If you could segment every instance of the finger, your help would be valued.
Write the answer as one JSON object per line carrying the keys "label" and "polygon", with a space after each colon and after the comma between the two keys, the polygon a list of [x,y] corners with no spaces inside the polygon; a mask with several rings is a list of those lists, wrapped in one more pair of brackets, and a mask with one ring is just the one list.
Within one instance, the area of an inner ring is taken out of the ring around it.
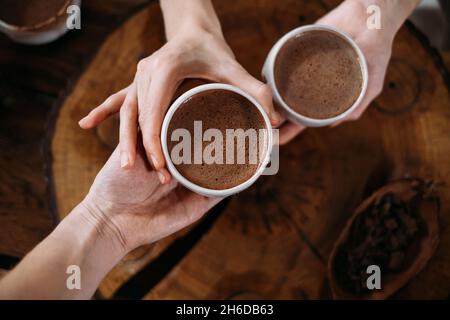
{"label": "finger", "polygon": [[284,145],[290,141],[301,132],[305,129],[307,128],[303,126],[289,121],[287,121],[280,127],[279,140],[280,145]]}
{"label": "finger", "polygon": [[361,107],[357,109],[351,114],[349,116],[349,120],[358,120],[360,118],[367,108],[367,106],[365,107]]}
{"label": "finger", "polygon": [[161,207],[165,207],[153,216],[152,225],[163,226],[160,230],[152,241],[156,241],[182,229],[198,220],[215,205],[223,199],[221,198],[208,198],[194,193],[178,185],[178,187],[163,200],[160,200]]}
{"label": "finger", "polygon": [[271,90],[267,85],[250,75],[241,65],[226,68],[225,80],[231,84],[239,87],[251,95],[260,103],[267,113],[270,119],[273,126],[277,126],[281,121],[281,116],[275,110],[273,106]]}
{"label": "finger", "polygon": [[168,184],[171,180],[171,176],[169,172],[164,168],[162,168],[157,171],[158,177],[158,178],[162,184]]}
{"label": "finger", "polygon": [[177,83],[173,76],[173,72],[167,70],[161,70],[152,75],[152,80],[150,84],[150,89],[145,97],[143,102],[139,104],[139,122],[142,133],[143,141],[148,160],[151,162],[156,171],[161,171],[161,175],[168,177],[167,176],[167,171],[162,171],[165,165],[160,139],[160,133],[164,115],[175,92]]}
{"label": "finger", "polygon": [[150,62],[146,59],[139,62],[138,67],[138,71],[136,74],[136,81],[137,89],[138,105],[140,108],[145,107],[149,107],[148,104],[150,88],[151,80],[151,69]]}
{"label": "finger", "polygon": [[[175,179],[171,179],[164,183],[162,184],[158,182],[161,182],[161,180],[158,176],[157,180],[158,186],[158,191],[157,191],[159,199],[166,197],[178,187],[178,183]],[[152,171],[158,175],[160,174],[159,170],[158,172]]]}
{"label": "finger", "polygon": [[120,118],[119,143],[121,156],[121,167],[125,169],[132,167],[134,165],[136,157],[136,147],[138,119],[137,118],[138,108],[136,92],[136,86],[132,85],[126,97],[122,107],[120,111]]}
{"label": "finger", "polygon": [[278,125],[274,126],[274,128],[281,128],[283,125],[284,124],[288,121],[286,117],[287,116],[282,115],[284,114],[279,113],[279,117],[280,116]]}
{"label": "finger", "polygon": [[366,98],[365,98],[360,106],[350,114],[346,117],[344,119],[332,124],[331,127],[333,128],[338,126],[342,124],[343,123],[350,121],[355,121],[359,119],[365,111],[369,105],[370,104],[370,100]]}
{"label": "finger", "polygon": [[89,129],[94,127],[110,116],[118,112],[120,109],[124,101],[129,87],[127,87],[112,95],[107,98],[104,102],[94,109],[86,116],[82,119],[79,122],[80,127],[84,129]]}
{"label": "finger", "polygon": [[213,197],[206,197],[195,193],[188,190],[182,186],[178,186],[176,190],[177,192],[177,203],[176,207],[174,211],[176,215],[176,220],[178,224],[178,228],[182,228],[193,223],[199,219],[214,206],[225,198]]}

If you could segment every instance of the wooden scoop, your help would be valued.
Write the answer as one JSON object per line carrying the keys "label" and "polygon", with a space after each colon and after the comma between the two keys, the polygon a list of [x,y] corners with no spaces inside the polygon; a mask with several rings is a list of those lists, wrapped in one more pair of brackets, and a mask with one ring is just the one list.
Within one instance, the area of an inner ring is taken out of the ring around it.
{"label": "wooden scoop", "polygon": [[[338,299],[385,299],[401,288],[413,278],[419,271],[423,269],[436,250],[439,240],[439,227],[438,222],[439,202],[431,184],[415,178],[409,178],[391,182],[374,193],[359,206],[339,236],[333,249],[328,262],[328,275],[333,298]],[[354,235],[354,225],[357,218],[366,213],[371,206],[378,202],[387,194],[392,194],[394,197],[413,209],[421,223],[420,230],[406,250],[408,256],[401,270],[393,272],[390,270],[384,272],[381,268],[381,289],[366,290],[362,293],[349,292],[348,288],[344,288],[342,281],[342,276],[347,270],[340,268],[337,257],[338,253],[351,243],[352,247],[358,246],[358,240],[351,239]]]}

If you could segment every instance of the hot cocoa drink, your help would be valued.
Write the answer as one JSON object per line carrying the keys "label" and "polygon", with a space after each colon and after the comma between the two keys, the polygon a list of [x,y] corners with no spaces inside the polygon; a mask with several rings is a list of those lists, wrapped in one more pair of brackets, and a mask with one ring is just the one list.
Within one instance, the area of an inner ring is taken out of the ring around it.
{"label": "hot cocoa drink", "polygon": [[279,51],[275,61],[274,76],[277,89],[284,102],[294,111],[309,118],[320,119],[331,118],[343,113],[355,103],[362,91],[363,77],[360,62],[356,51],[349,42],[337,34],[327,31],[316,30],[303,33],[287,41]]}
{"label": "hot cocoa drink", "polygon": [[17,26],[33,26],[44,22],[58,15],[68,4],[68,0],[0,0],[0,20],[2,20],[9,24]]}
{"label": "hot cocoa drink", "polygon": [[[266,132],[264,119],[258,109],[245,97],[232,91],[220,89],[211,89],[194,95],[181,104],[172,116],[167,133],[167,145],[173,163],[180,174],[193,183],[205,188],[219,190],[228,189],[241,184],[251,178],[259,167],[264,156],[264,151],[267,147],[267,142],[260,144],[261,132]],[[186,145],[186,140],[181,141],[180,136],[175,132],[182,128],[190,137],[188,141],[189,147],[179,152],[181,142]],[[214,163],[207,159],[206,154],[213,155]],[[182,158],[181,161],[174,159],[174,154]],[[251,141],[256,137],[250,133],[257,133],[257,141]],[[242,163],[239,153],[245,157],[244,163]],[[217,147],[211,152],[212,142]],[[251,156],[256,154],[256,158]],[[231,145],[232,149],[228,149]]]}

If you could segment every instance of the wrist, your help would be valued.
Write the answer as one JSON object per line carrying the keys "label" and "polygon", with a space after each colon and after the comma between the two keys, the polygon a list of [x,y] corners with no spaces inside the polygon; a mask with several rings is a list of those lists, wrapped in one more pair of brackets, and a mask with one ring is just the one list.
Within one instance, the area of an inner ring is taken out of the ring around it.
{"label": "wrist", "polygon": [[88,196],[76,207],[72,213],[76,219],[78,225],[86,230],[86,237],[91,242],[95,242],[100,244],[107,243],[110,251],[115,256],[120,256],[120,258],[130,251],[129,244],[117,220],[122,212],[122,209],[110,202],[101,198],[88,194]]}
{"label": "wrist", "polygon": [[126,242],[122,236],[121,232],[110,217],[114,208],[109,203],[99,203],[88,196],[76,207],[72,211],[58,226],[54,231],[54,235],[66,239],[71,239],[73,245],[82,256],[88,256],[94,254],[108,255],[108,259],[104,260],[113,263],[121,259],[129,250]]}
{"label": "wrist", "polygon": [[[49,285],[65,287],[67,277],[66,273],[69,267],[75,265],[80,269],[81,290],[70,291],[58,290],[59,294],[67,298],[79,297],[86,298],[92,296],[100,283],[105,276],[120,260],[126,253],[124,246],[117,242],[117,238],[103,220],[98,218],[97,219],[91,208],[91,204],[84,199],[55,229],[37,248],[45,253],[45,260],[50,264],[56,278],[59,281]],[[43,254],[36,256],[33,249],[28,258],[30,260],[37,260],[41,259]]]}
{"label": "wrist", "polygon": [[[7,277],[0,291],[0,296],[13,299],[88,299],[93,296],[100,283],[105,276],[122,257],[124,253],[113,244],[110,239],[103,232],[99,232],[101,225],[86,220],[86,208],[81,203],[59,224],[51,234],[34,248]],[[78,285],[75,290],[69,287],[70,276]]]}
{"label": "wrist", "polygon": [[380,32],[385,38],[390,37],[393,39],[400,28],[415,8],[420,2],[420,0],[410,0],[406,1],[402,0],[347,0],[346,2],[355,4],[360,7],[361,14],[367,19],[371,13],[367,12],[367,9],[371,6],[375,5],[380,9],[381,27]]}
{"label": "wrist", "polygon": [[[167,40],[171,40],[177,36],[182,35],[187,33],[190,34],[198,32],[204,32],[223,37],[221,26],[210,0],[193,0],[189,1],[167,0],[161,0],[161,6],[164,18],[165,28]],[[181,11],[183,15],[179,15]]]}

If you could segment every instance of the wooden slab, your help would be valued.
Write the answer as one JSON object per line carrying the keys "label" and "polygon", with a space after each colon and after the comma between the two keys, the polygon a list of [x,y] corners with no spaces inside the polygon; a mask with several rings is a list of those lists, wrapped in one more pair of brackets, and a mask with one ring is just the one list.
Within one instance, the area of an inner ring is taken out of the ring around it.
{"label": "wooden slab", "polygon": [[55,42],[40,46],[29,46],[16,44],[4,34],[0,33],[0,190],[0,254],[19,258],[23,256],[45,237],[54,227],[56,220],[50,213],[52,208],[49,202],[47,169],[48,147],[48,119],[58,98],[72,80],[76,80],[79,74],[106,37],[110,33],[137,9],[142,8],[148,0],[90,0],[83,2],[82,30],[74,30]]}
{"label": "wooden slab", "polygon": [[4,277],[5,277],[8,272],[7,270],[1,269],[0,270],[0,280]]}
{"label": "wooden slab", "polygon": [[[313,298],[328,297],[326,273],[326,262],[333,243],[353,210],[364,197],[390,179],[411,174],[432,179],[440,183],[442,232],[440,247],[427,268],[396,296],[400,298],[446,298],[450,292],[450,233],[447,229],[450,219],[449,162],[447,158],[450,153],[450,104],[446,72],[436,55],[412,29],[404,27],[397,38],[384,92],[360,121],[343,125],[337,128],[309,129],[281,151],[281,167],[278,175],[262,178],[250,189],[235,197],[205,230],[203,236],[178,258],[180,262],[175,267],[167,266],[161,279],[153,284],[145,298],[217,298],[221,299],[260,298]],[[100,140],[96,131],[84,132],[75,125],[81,117],[110,94],[128,84],[134,73],[137,60],[155,50],[163,43],[162,19],[157,5],[153,4],[135,16],[109,37],[62,106],[56,121],[52,146],[53,154],[53,174],[57,203],[61,216],[81,200],[110,151]],[[242,1],[215,1],[226,38],[239,60],[250,73],[258,77],[263,61],[273,43],[284,33],[302,24],[311,23],[335,6],[335,1]],[[138,254],[125,263],[121,262],[101,284],[101,295],[111,297],[148,264],[169,250],[179,235],[175,235]]]}

